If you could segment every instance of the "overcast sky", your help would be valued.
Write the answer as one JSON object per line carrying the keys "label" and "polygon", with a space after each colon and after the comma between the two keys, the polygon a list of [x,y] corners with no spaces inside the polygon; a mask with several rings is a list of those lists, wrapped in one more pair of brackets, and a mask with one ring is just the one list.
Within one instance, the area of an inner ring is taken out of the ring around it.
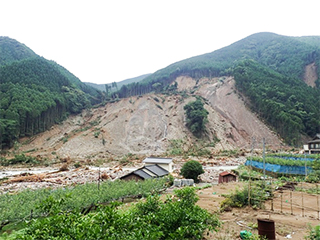
{"label": "overcast sky", "polygon": [[183,0],[80,0],[0,0],[0,35],[10,37],[24,44],[44,58],[55,61],[66,68],[84,82],[103,83],[116,82],[148,73],[152,73],[173,63],[190,57],[214,51],[257,32],[272,32],[283,35],[294,36],[320,35],[319,20],[319,4],[317,0],[292,1],[282,0],[251,0],[199,0],[195,1]]}

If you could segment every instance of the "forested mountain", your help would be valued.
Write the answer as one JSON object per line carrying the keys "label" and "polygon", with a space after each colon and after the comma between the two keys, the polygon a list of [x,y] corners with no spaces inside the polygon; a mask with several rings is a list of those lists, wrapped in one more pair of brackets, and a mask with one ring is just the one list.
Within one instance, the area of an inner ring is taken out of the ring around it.
{"label": "forested mountain", "polygon": [[252,109],[271,126],[277,131],[279,135],[283,137],[286,142],[293,145],[300,143],[301,134],[313,137],[320,131],[320,94],[319,89],[310,87],[297,78],[289,77],[269,69],[251,60],[247,60],[238,64],[233,71],[234,76],[237,88],[250,99]]}
{"label": "forested mountain", "polygon": [[303,135],[313,136],[320,131],[320,106],[319,77],[316,83],[316,88],[312,89],[302,81],[306,66],[313,63],[316,67],[318,77],[320,70],[320,37],[316,36],[308,37],[289,37],[266,32],[254,34],[231,45],[207,54],[194,57],[172,64],[167,67],[156,72],[139,83],[124,86],[118,91],[118,96],[123,97],[151,92],[174,91],[174,85],[169,85],[179,76],[189,76],[197,80],[204,77],[235,76],[236,83],[239,90],[249,98],[251,107],[290,144],[297,144]]}
{"label": "forested mountain", "polygon": [[59,122],[69,114],[78,113],[83,109],[97,103],[103,101],[103,95],[97,90],[86,85],[64,68],[53,61],[49,61],[39,56],[23,44],[7,37],[0,37],[0,137],[0,144],[3,146],[11,146],[17,138],[25,136],[31,136],[47,129],[54,124]]}
{"label": "forested mountain", "polygon": [[37,53],[36,55],[31,49],[15,40],[8,37],[1,37],[0,35],[0,65],[7,64],[11,62],[30,58],[37,57]]}

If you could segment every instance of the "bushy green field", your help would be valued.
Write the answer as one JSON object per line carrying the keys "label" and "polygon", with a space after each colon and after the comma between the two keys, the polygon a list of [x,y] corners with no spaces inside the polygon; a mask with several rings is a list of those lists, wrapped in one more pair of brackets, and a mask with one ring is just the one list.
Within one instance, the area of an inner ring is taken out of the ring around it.
{"label": "bushy green field", "polygon": [[[7,234],[2,235],[2,239],[98,239],[126,239],[130,240],[145,239],[202,239],[204,231],[215,231],[220,224],[217,216],[212,214],[196,205],[198,198],[195,192],[195,188],[187,187],[176,191],[164,201],[160,200],[159,194],[149,195],[145,200],[134,203],[130,206],[122,207],[120,202],[112,202],[106,205],[97,205],[89,211],[81,211],[77,207],[70,210],[65,210],[65,202],[63,198],[57,199],[49,197],[42,202],[39,207],[47,216],[30,220],[24,228],[7,236]],[[134,184],[139,185],[141,182]]]}
{"label": "bushy green field", "polygon": [[124,181],[110,181],[102,182],[98,185],[97,183],[89,183],[56,189],[49,189],[27,190],[14,194],[9,194],[9,193],[0,195],[0,218],[1,222],[14,222],[21,221],[35,217],[45,216],[47,214],[47,210],[41,207],[44,204],[52,202],[59,201],[59,208],[63,211],[75,210],[80,211],[92,205],[103,203],[106,203],[128,197],[145,196],[151,193],[159,192],[165,188],[165,184],[169,179],[164,178],[162,179],[153,179],[137,183],[132,181],[128,182]]}

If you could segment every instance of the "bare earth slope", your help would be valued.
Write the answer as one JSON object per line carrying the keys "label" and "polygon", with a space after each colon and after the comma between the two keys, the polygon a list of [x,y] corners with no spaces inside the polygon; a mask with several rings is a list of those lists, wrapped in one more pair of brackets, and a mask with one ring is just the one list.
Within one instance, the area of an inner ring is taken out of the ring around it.
{"label": "bare earth slope", "polygon": [[261,147],[262,140],[264,137],[267,144],[274,147],[279,147],[281,143],[276,135],[245,106],[244,101],[236,92],[235,87],[235,82],[233,78],[224,78],[224,79],[212,84],[206,84],[201,87],[199,91],[200,95],[201,95],[208,100],[215,113],[220,119],[219,126],[214,126],[219,138],[237,148],[247,148],[254,137],[256,143],[256,147]]}
{"label": "bare earth slope", "polygon": [[304,81],[308,86],[315,87],[316,85],[315,83],[318,78],[317,71],[317,67],[315,63],[313,62],[305,67],[305,71],[303,79]]}
{"label": "bare earth slope", "polygon": [[[49,130],[30,139],[24,139],[27,143],[20,146],[21,151],[31,151],[33,155],[41,155],[49,158],[62,157],[69,157],[73,159],[88,159],[106,158],[115,155],[135,154],[146,155],[162,155],[169,146],[169,140],[180,139],[192,144],[194,138],[185,126],[184,105],[196,98],[191,97],[156,95],[151,94],[140,97],[133,97],[121,100],[96,109],[86,110],[80,115],[69,117],[64,123],[53,127]],[[227,149],[250,148],[252,136],[259,142],[265,137],[268,145],[275,147],[280,146],[281,142],[273,132],[267,127],[252,113],[245,107],[244,102],[235,91],[233,78],[213,79],[204,78],[198,81],[188,77],[177,77],[178,90],[192,91],[207,100],[205,106],[209,113],[207,127],[207,139],[212,140],[216,135],[220,141],[216,146],[214,150]]]}

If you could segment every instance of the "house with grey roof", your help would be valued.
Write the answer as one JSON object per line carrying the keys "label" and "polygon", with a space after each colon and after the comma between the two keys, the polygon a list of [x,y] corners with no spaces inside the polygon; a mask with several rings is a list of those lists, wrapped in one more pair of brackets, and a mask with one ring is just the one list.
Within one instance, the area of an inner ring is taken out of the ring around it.
{"label": "house with grey roof", "polygon": [[157,178],[165,176],[169,174],[169,173],[167,170],[156,164],[152,164],[154,165],[148,165],[138,169],[128,174],[121,177],[119,178],[122,180],[130,181],[131,180],[139,181],[140,180],[144,180],[152,178]]}
{"label": "house with grey roof", "polygon": [[148,157],[143,160],[144,166],[155,165],[155,164],[161,167],[171,173],[173,170],[173,159],[171,158],[162,158]]}

